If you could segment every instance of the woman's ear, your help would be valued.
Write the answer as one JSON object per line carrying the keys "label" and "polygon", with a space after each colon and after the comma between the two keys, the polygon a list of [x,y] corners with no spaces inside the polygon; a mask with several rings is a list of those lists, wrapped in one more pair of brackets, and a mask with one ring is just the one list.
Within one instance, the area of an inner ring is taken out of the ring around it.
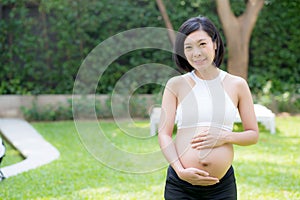
{"label": "woman's ear", "polygon": [[213,42],[214,49],[217,50],[217,46],[216,42]]}

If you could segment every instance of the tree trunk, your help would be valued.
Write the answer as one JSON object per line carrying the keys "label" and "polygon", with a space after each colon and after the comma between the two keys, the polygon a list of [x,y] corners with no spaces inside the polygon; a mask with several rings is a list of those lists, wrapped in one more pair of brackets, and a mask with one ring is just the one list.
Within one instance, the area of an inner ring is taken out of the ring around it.
{"label": "tree trunk", "polygon": [[163,2],[162,0],[156,0],[156,2],[157,4],[164,21],[167,29],[169,29],[168,34],[170,41],[172,45],[173,47],[175,43],[175,32],[172,30],[174,30],[171,22],[169,18]]}
{"label": "tree trunk", "polygon": [[237,17],[234,15],[231,9],[229,0],[216,0],[218,14],[222,23],[227,45],[228,51],[228,56],[227,69],[229,73],[240,76],[247,80],[248,73],[249,51],[249,44],[251,36],[252,31],[255,25],[259,12],[262,8],[264,4],[264,0],[248,0],[247,3],[245,12],[241,16]]}

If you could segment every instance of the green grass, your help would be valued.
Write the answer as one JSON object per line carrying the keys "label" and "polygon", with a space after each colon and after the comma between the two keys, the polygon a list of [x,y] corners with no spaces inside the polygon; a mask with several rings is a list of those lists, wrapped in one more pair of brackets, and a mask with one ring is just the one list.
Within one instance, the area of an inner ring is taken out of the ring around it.
{"label": "green grass", "polygon": [[[1,166],[1,167],[11,165],[19,162],[23,160],[24,158],[20,153],[19,151],[15,149],[12,145],[9,144],[5,138],[2,138],[2,139],[4,142],[6,150],[5,152],[5,156],[2,161]],[[1,131],[0,134],[1,136]]]}
{"label": "green grass", "polygon": [[261,131],[259,143],[256,145],[245,147],[235,146],[236,154],[234,164],[235,168],[240,199],[249,199],[284,200],[282,199],[293,200],[300,199],[300,158],[299,154],[300,150],[300,137],[299,133],[300,127],[300,117],[288,117],[284,118],[277,118],[276,121],[277,132],[274,136],[267,133],[261,126]]}
{"label": "green grass", "polygon": [[[51,163],[38,168],[7,179],[0,183],[0,199],[99,199],[110,199],[114,200],[125,199],[151,199],[156,200],[163,199],[163,194],[165,178],[165,167],[150,173],[137,174],[121,172],[105,166],[88,152],[80,139],[73,122],[31,123],[45,139],[50,142],[60,151],[61,155],[59,159]],[[276,118],[277,132],[274,136],[260,126],[260,139],[258,144],[245,147],[235,146],[235,159],[233,164],[236,175],[239,200],[267,200],[300,199],[300,159],[299,152],[300,138],[299,134],[300,126],[300,117]],[[148,122],[138,122],[137,124],[140,130],[131,129],[135,135],[127,136],[112,122],[101,122],[101,127],[104,131],[107,139],[117,147],[128,152],[137,152],[141,154],[158,150],[157,137],[143,138],[149,133],[149,129],[145,128]],[[20,155],[10,146],[1,166],[20,161]],[[97,124],[93,122],[82,122],[83,126],[88,133],[97,130]],[[106,153],[110,153],[105,145],[100,147]],[[116,158],[111,153],[111,159],[122,159]],[[239,130],[241,126],[235,126],[235,130]],[[94,145],[98,145],[96,137]],[[129,126],[122,124],[125,128]]]}

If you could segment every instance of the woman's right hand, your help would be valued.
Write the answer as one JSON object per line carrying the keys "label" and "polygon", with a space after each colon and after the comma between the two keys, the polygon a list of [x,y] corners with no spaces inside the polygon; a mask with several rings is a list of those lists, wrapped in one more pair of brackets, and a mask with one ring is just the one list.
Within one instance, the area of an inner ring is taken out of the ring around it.
{"label": "woman's right hand", "polygon": [[204,186],[213,185],[219,182],[219,179],[214,177],[210,177],[208,173],[205,171],[195,168],[184,168],[186,169],[182,169],[178,174],[179,178],[193,185],[197,185]]}

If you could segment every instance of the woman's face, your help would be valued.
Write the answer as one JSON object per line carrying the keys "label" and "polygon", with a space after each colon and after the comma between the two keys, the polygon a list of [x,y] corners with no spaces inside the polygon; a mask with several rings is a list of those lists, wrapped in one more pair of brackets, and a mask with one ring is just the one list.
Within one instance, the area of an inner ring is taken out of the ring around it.
{"label": "woman's face", "polygon": [[215,57],[216,43],[212,41],[211,37],[204,31],[200,30],[197,30],[188,35],[184,42],[184,53],[187,59],[187,60],[192,67],[197,70],[202,70],[207,68],[213,65],[213,61]]}

